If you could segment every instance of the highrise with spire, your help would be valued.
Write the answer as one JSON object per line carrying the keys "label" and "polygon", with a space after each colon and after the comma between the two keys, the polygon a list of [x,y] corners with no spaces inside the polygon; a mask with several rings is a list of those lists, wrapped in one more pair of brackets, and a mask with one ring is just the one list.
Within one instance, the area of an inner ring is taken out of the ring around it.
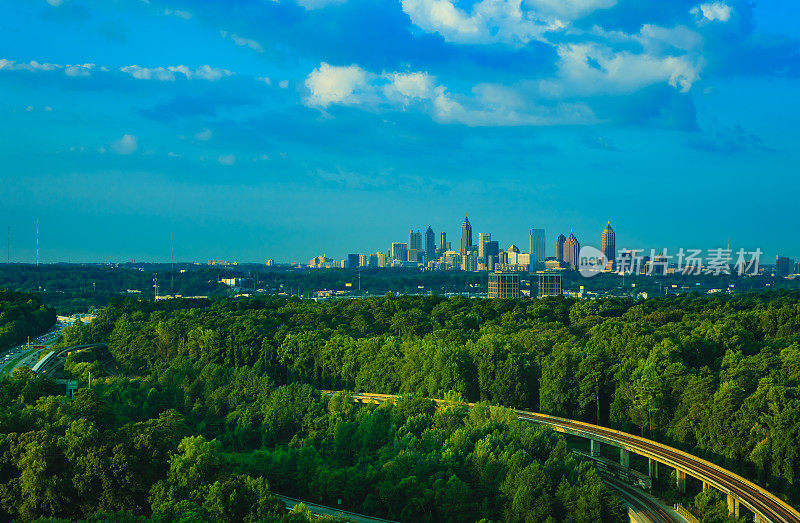
{"label": "highrise with spire", "polygon": [[615,239],[615,233],[611,226],[610,227],[610,220],[602,233],[602,251],[610,266],[613,267],[616,258]]}
{"label": "highrise with spire", "polygon": [[461,236],[460,253],[462,256],[466,254],[469,248],[473,246],[472,237],[472,228],[467,216],[461,226]]}
{"label": "highrise with spire", "polygon": [[564,262],[568,264],[572,270],[578,270],[579,261],[580,245],[577,239],[572,232],[564,244]]}
{"label": "highrise with spire", "polygon": [[424,238],[424,248],[426,257],[426,261],[430,262],[436,260],[436,252],[435,235],[430,225],[429,225],[425,233]]}

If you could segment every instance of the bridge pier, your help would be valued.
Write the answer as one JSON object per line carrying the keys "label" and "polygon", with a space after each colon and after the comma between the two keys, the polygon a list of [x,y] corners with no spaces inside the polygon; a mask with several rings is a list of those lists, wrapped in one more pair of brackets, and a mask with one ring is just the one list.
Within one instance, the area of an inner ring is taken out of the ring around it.
{"label": "bridge pier", "polygon": [[708,483],[704,481],[702,483],[702,490],[705,491],[709,489],[710,487]]}
{"label": "bridge pier", "polygon": [[649,477],[653,479],[657,479],[658,477],[658,462],[651,458],[648,458],[648,473]]}
{"label": "bridge pier", "polygon": [[592,457],[596,457],[600,455],[600,442],[596,441],[592,438],[590,441],[590,454]]}
{"label": "bridge pier", "polygon": [[740,511],[739,509],[740,505],[739,500],[735,498],[729,493],[727,496],[727,501],[728,511],[730,515],[734,515],[738,519],[740,515]]}
{"label": "bridge pier", "polygon": [[680,492],[685,493],[686,491],[686,472],[676,468],[676,487]]}
{"label": "bridge pier", "polygon": [[629,466],[629,453],[628,449],[620,448],[620,466],[628,468]]}

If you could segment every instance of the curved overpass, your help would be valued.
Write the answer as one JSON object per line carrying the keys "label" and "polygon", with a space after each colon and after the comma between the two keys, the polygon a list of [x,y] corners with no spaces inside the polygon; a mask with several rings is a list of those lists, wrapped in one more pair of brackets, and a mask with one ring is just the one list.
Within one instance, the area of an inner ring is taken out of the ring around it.
{"label": "curved overpass", "polygon": [[49,353],[32,367],[32,371],[38,374],[45,374],[54,369],[59,367],[59,363],[63,367],[67,355],[73,351],[77,351],[88,350],[98,348],[105,348],[108,346],[104,343],[93,343],[93,344],[70,346],[55,350]]}
{"label": "curved overpass", "polygon": [[[653,467],[654,463],[661,463],[676,469],[679,487],[685,486],[685,475],[690,475],[728,495],[728,511],[738,514],[738,504],[741,503],[754,513],[756,521],[766,521],[778,523],[800,523],[800,513],[788,504],[759,486],[717,465],[675,448],[637,436],[605,427],[544,414],[520,410],[514,410],[521,420],[547,426],[559,432],[586,438],[593,442],[600,442],[620,448],[627,462],[627,452],[633,452],[651,459],[651,473],[657,475],[657,466]],[[379,402],[399,397],[394,395],[363,393],[354,394],[354,398],[364,401],[375,401]],[[443,404],[444,400],[433,400]]]}

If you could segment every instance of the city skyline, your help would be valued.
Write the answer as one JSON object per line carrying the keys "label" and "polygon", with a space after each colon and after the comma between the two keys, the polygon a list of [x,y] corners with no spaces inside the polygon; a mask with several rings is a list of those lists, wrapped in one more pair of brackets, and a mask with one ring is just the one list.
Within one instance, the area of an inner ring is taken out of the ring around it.
{"label": "city skyline", "polygon": [[800,228],[800,216],[791,212],[796,191],[800,108],[788,102],[798,90],[799,3],[774,0],[678,0],[671,2],[564,2],[525,1],[516,12],[504,1],[490,16],[479,3],[442,1],[456,16],[450,27],[430,13],[434,0],[287,0],[279,3],[238,0],[233,10],[218,2],[164,1],[37,0],[5,4],[0,61],[0,152],[3,205],[0,223],[12,227],[11,260],[34,261],[33,222],[40,220],[40,261],[168,260],[173,233],[177,259],[306,260],[323,250],[341,258],[356,246],[367,252],[386,249],[385,238],[404,239],[409,225],[447,230],[454,246],[465,207],[476,227],[525,246],[531,224],[593,240],[599,216],[610,217],[626,245],[714,247],[728,243],[799,258],[800,246],[785,233]]}

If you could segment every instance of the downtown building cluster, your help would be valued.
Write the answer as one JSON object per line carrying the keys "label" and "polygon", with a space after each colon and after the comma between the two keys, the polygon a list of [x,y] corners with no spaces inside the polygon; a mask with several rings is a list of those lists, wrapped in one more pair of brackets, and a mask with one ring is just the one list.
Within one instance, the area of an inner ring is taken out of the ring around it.
{"label": "downtown building cluster", "polygon": [[[561,233],[556,239],[556,252],[554,257],[546,257],[546,234],[543,228],[530,228],[527,252],[513,244],[501,247],[499,241],[493,240],[491,232],[480,232],[475,237],[470,220],[466,216],[460,227],[459,243],[455,246],[448,240],[446,232],[440,232],[438,238],[430,225],[423,234],[420,230],[410,230],[407,242],[392,242],[388,251],[371,254],[349,254],[345,260],[334,260],[323,256],[313,257],[308,266],[314,268],[401,267],[414,267],[432,270],[450,270],[500,272],[540,272],[548,270],[577,269],[580,262],[580,243],[572,232],[567,238]],[[602,233],[603,252],[608,260],[614,260],[616,256],[614,232],[609,223]]]}

